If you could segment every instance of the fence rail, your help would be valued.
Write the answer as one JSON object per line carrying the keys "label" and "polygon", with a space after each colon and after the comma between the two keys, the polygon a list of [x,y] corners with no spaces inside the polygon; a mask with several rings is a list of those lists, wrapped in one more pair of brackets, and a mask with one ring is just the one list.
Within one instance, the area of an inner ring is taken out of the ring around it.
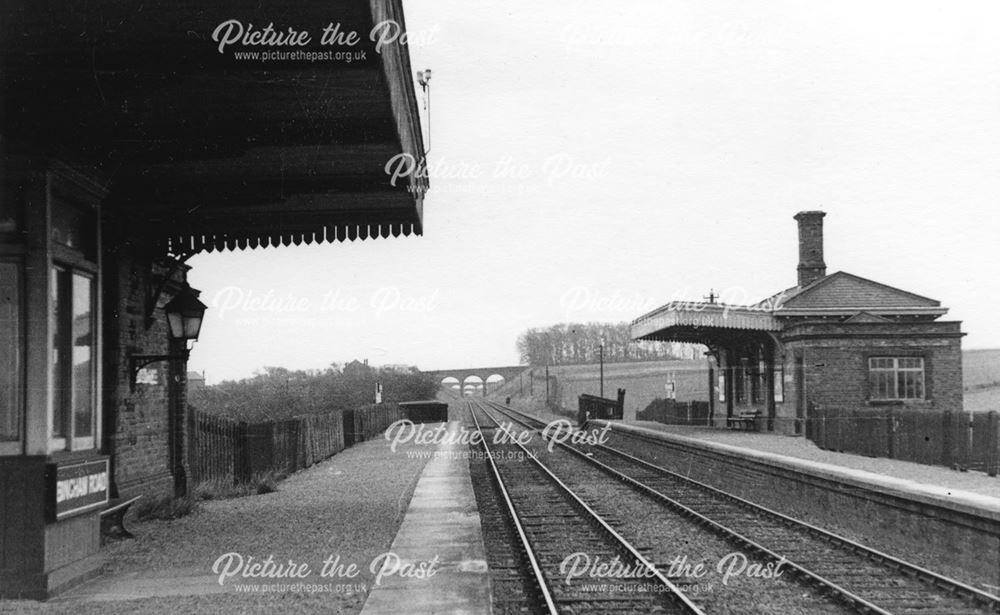
{"label": "fence rail", "polygon": [[194,410],[188,413],[189,461],[192,483],[210,480],[230,480],[236,483],[249,481],[256,475],[270,471],[289,473],[308,467],[337,453],[353,443],[372,438],[402,416],[397,404],[381,404],[344,412],[337,411],[328,413],[249,423]]}
{"label": "fence rail", "polygon": [[815,406],[810,409],[811,416],[806,435],[821,448],[876,457],[884,457],[919,463],[985,471],[995,477],[1000,469],[1000,416],[997,412],[973,413],[897,408],[873,408],[849,409]]}

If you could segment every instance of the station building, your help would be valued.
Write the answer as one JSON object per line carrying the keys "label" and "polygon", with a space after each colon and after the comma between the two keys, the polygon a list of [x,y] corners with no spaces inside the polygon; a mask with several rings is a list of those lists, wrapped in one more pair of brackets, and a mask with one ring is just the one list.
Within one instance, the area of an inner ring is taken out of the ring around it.
{"label": "station building", "polygon": [[884,405],[960,411],[962,406],[961,322],[939,320],[948,312],[938,301],[845,272],[827,273],[823,253],[823,211],[804,211],[797,214],[799,241],[798,283],[758,303],[742,306],[714,302],[670,303],[640,317],[632,323],[632,337],[637,340],[676,341],[702,344],[708,347],[711,419],[713,426],[743,425],[748,419],[758,429],[804,435],[809,427],[810,410],[822,406],[843,410]]}
{"label": "station building", "polygon": [[[83,3],[6,2],[0,33],[0,533],[0,598],[44,598],[96,573],[100,563],[99,515],[113,498],[178,496],[187,492],[186,379],[189,334],[171,325],[197,326],[198,292],[187,285],[188,258],[197,253],[420,235],[426,177],[389,178],[384,167],[396,156],[425,159],[416,88],[407,48],[399,40],[377,47],[370,33],[380,24],[405,30],[401,0],[187,3],[159,0],[137,4],[99,0]],[[314,39],[301,55],[267,61],[234,54],[249,50],[236,41],[222,50],[213,35],[222,23],[236,19],[244,26],[307,29]],[[359,35],[351,47],[320,47],[320,32],[330,24]]]}

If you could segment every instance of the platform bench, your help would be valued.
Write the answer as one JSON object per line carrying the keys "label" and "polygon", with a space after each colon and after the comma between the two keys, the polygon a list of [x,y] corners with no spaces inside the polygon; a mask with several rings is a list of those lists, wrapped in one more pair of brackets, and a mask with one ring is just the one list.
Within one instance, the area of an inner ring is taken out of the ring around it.
{"label": "platform bench", "polygon": [[102,542],[109,538],[119,539],[126,538],[134,538],[133,534],[126,529],[124,523],[124,518],[131,506],[137,502],[142,497],[141,495],[125,500],[120,498],[110,499],[108,507],[100,512],[101,532]]}
{"label": "platform bench", "polygon": [[738,415],[729,418],[728,425],[730,429],[750,431],[758,431],[757,419],[761,417],[761,412],[758,410],[745,410],[739,412]]}

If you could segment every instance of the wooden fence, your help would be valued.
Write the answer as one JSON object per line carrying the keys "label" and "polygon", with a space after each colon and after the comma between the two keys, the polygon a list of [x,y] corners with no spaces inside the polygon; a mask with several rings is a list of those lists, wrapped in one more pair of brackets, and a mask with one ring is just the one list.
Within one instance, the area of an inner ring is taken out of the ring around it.
{"label": "wooden fence", "polygon": [[700,401],[678,402],[672,399],[656,399],[644,409],[637,412],[637,420],[653,421],[665,424],[682,425],[698,425],[705,426],[709,425],[709,403]]}
{"label": "wooden fence", "polygon": [[626,390],[619,388],[617,392],[617,399],[610,399],[588,394],[581,394],[578,398],[578,423],[582,426],[590,419],[615,420],[622,420]]}
{"label": "wooden fence", "polygon": [[[248,482],[253,476],[269,471],[291,473],[310,466],[339,452],[352,443],[376,436],[401,415],[397,404],[382,404],[345,412],[336,411],[328,413],[252,423],[248,423],[193,410],[189,413],[189,465],[193,484],[207,480],[231,480],[235,482]],[[350,435],[361,435],[359,440],[351,440]]]}
{"label": "wooden fence", "polygon": [[382,433],[391,423],[404,418],[403,412],[397,404],[380,404],[366,407],[344,414],[345,424],[351,423],[353,438],[348,439],[352,443],[362,442]]}
{"label": "wooden fence", "polygon": [[807,436],[824,449],[897,459],[931,465],[939,465],[986,471],[991,476],[996,476],[1000,467],[1000,415],[996,412],[974,413],[897,408],[868,408],[846,409],[815,406],[811,408]]}

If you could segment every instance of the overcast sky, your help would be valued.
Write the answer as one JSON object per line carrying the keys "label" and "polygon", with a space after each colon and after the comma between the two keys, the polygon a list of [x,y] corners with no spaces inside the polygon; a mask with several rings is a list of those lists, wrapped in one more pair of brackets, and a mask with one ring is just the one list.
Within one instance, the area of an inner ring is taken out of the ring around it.
{"label": "overcast sky", "polygon": [[626,321],[673,299],[700,299],[713,288],[733,304],[755,301],[796,283],[796,211],[824,209],[827,272],[843,270],[940,300],[968,334],[964,348],[1000,347],[996,310],[1000,300],[995,262],[1000,229],[1000,2],[831,2],[608,0],[497,1],[405,0],[414,69],[432,68],[430,182],[421,237],[195,256],[190,279],[210,308],[189,368],[206,372],[209,382],[248,376],[264,365],[315,369],[357,358],[377,364],[413,364],[425,369],[517,364],[515,339],[526,328],[570,321]]}

